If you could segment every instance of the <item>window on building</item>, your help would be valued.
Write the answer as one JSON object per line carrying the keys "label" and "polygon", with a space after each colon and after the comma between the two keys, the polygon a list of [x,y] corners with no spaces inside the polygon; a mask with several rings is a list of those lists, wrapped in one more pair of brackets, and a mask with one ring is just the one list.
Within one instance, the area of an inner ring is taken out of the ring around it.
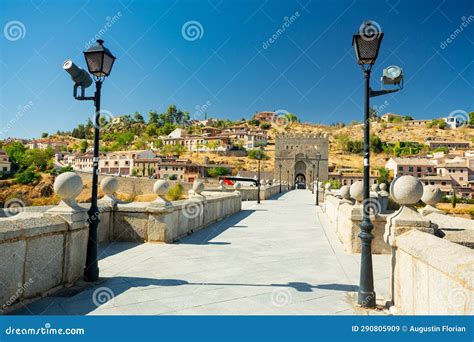
{"label": "window on building", "polygon": [[398,169],[399,171],[403,171],[403,166],[399,166]]}
{"label": "window on building", "polygon": [[409,170],[408,168],[409,172],[413,172],[414,168],[411,166],[409,166]]}
{"label": "window on building", "polygon": [[421,167],[417,167],[417,172],[421,172]]}
{"label": "window on building", "polygon": [[441,182],[441,185],[446,185],[446,182]]}

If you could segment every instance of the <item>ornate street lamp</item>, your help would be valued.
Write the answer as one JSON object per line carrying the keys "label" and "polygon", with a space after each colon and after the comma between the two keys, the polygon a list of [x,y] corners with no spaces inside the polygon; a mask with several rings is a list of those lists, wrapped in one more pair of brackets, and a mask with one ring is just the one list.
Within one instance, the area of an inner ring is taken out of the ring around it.
{"label": "ornate street lamp", "polygon": [[314,188],[315,172],[315,164],[313,161],[312,165],[311,182],[311,189],[313,195],[314,193]]}
{"label": "ornate street lamp", "polygon": [[354,49],[357,62],[361,67],[364,73],[365,84],[364,99],[364,146],[363,163],[364,167],[363,184],[362,220],[360,226],[359,236],[362,242],[361,259],[360,282],[358,297],[358,302],[362,307],[375,308],[376,302],[376,296],[374,291],[371,243],[374,237],[372,233],[373,226],[370,220],[369,211],[370,183],[370,117],[369,115],[370,97],[373,97],[395,92],[402,88],[403,73],[400,67],[392,66],[385,68],[382,79],[383,84],[394,85],[399,86],[399,89],[381,90],[372,90],[370,87],[370,80],[371,70],[377,59],[384,34],[380,29],[377,23],[370,21],[364,21],[358,32],[352,37],[352,44]]}
{"label": "ornate street lamp", "polygon": [[[75,83],[74,88],[74,96],[76,100],[89,100],[94,101],[95,106],[94,129],[93,166],[92,175],[92,189],[91,206],[88,212],[89,234],[88,238],[86,264],[84,270],[84,279],[87,281],[97,281],[99,278],[99,272],[97,256],[98,243],[97,240],[97,231],[100,212],[97,203],[98,181],[99,147],[100,104],[101,96],[101,87],[105,77],[109,76],[116,58],[112,54],[108,49],[103,46],[104,41],[99,39],[96,46],[91,47],[84,53],[89,73],[93,75],[95,81],[96,89],[94,96],[86,97],[84,93],[86,88],[90,86],[92,82],[89,75],[82,69],[76,66],[72,61],[68,60],[64,63],[63,67],[71,76]],[[81,91],[81,95],[76,95],[79,87]]]}

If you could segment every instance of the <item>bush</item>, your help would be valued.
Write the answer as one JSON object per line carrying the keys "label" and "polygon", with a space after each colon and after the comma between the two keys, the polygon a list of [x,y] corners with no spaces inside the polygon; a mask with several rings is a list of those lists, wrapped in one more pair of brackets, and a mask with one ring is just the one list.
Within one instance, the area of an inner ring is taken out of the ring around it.
{"label": "bush", "polygon": [[173,174],[174,175],[170,175],[168,178],[168,180],[177,180],[177,175]]}
{"label": "bush", "polygon": [[329,184],[327,183],[331,184],[332,189],[337,189],[341,188],[342,185],[340,181],[338,180],[329,180],[325,182],[324,181],[324,185]]}
{"label": "bush", "polygon": [[36,173],[30,170],[25,170],[25,171],[17,173],[16,177],[15,179],[17,183],[22,184],[30,184],[34,182],[40,178],[40,174],[38,173]]}
{"label": "bush", "polygon": [[261,123],[260,126],[261,129],[268,130],[270,127],[271,129],[271,124],[269,123]]}
{"label": "bush", "polygon": [[229,170],[225,167],[221,166],[217,166],[210,169],[208,171],[209,176],[214,177],[224,176],[228,174]]}
{"label": "bush", "polygon": [[64,173],[65,172],[72,172],[73,170],[74,169],[70,166],[64,166],[57,172],[60,174]]}
{"label": "bush", "polygon": [[173,201],[175,201],[181,199],[183,195],[183,186],[179,183],[178,183],[174,185],[168,190],[167,196],[168,200]]}

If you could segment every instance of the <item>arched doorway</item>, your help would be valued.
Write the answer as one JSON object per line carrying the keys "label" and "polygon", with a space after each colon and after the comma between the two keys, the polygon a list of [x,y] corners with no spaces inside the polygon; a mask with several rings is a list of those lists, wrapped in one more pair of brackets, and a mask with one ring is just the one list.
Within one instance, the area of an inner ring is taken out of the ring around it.
{"label": "arched doorway", "polygon": [[295,177],[295,184],[297,188],[306,188],[306,178],[304,174],[298,173]]}

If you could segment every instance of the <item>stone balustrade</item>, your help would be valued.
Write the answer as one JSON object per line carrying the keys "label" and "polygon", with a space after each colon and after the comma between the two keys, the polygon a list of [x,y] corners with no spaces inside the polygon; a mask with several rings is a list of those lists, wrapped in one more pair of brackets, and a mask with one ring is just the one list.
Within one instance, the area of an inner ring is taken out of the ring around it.
{"label": "stone balustrade", "polygon": [[17,303],[27,301],[35,297],[49,293],[64,286],[68,286],[81,278],[86,258],[86,250],[88,234],[87,213],[85,209],[77,205],[74,199],[82,191],[82,179],[74,173],[67,172],[57,177],[53,188],[61,199],[60,204],[42,213],[24,211],[10,217],[0,219],[0,257],[3,261],[0,265],[0,312],[5,311]]}
{"label": "stone balustrade", "polygon": [[[82,190],[82,179],[74,172],[66,172],[57,177],[54,184],[54,190],[61,200],[57,206],[41,207],[34,211],[27,208],[11,216],[0,219],[0,256],[2,262],[0,266],[0,313],[12,309],[22,303],[72,285],[82,277],[86,256],[88,233],[88,204],[79,204],[74,200]],[[228,192],[206,192],[201,182],[194,182],[188,199],[170,202],[164,198],[169,186],[166,181],[155,181],[153,189],[157,196],[156,201],[123,203],[115,198],[114,194],[120,185],[114,177],[106,177],[101,180],[101,190],[106,194],[99,202],[100,220],[98,231],[99,242],[110,241],[158,242],[171,243],[204,227],[241,210],[241,198],[240,187]]]}
{"label": "stone balustrade", "polygon": [[[373,187],[368,205],[371,221],[374,225],[372,247],[372,253],[389,253],[393,256],[390,264],[391,270],[389,303],[393,312],[414,315],[418,314],[431,315],[453,314],[465,315],[474,314],[474,250],[466,248],[474,246],[474,221],[456,217],[449,217],[435,207],[440,198],[440,190],[430,186],[424,187],[417,178],[410,176],[401,176],[392,182],[389,195],[401,207],[395,211],[386,210],[388,198],[385,186]],[[326,189],[324,209],[346,250],[353,253],[360,252],[360,240],[358,236],[362,215],[362,182],[355,182],[350,188],[342,187],[338,192]],[[421,200],[427,205],[419,210],[414,207]]]}

